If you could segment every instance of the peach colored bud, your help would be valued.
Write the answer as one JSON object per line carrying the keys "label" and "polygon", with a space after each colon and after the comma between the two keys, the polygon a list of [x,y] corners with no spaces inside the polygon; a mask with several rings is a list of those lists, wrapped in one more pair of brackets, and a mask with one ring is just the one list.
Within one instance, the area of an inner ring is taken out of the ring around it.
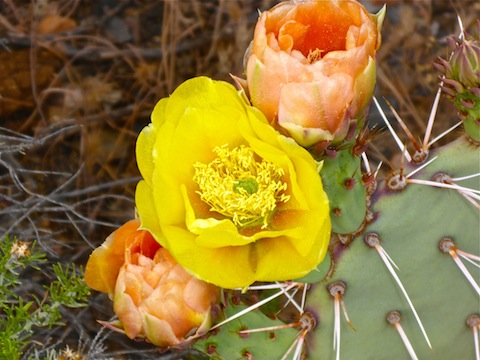
{"label": "peach colored bud", "polygon": [[[163,347],[179,345],[197,335],[205,333],[209,329],[211,320],[210,314],[211,308],[219,299],[219,288],[195,278],[179,265],[165,248],[161,247],[148,231],[138,229],[141,222],[134,220],[127,223],[111,235],[101,247],[93,252],[86,269],[86,280],[88,285],[110,293],[112,277],[117,277],[113,295],[114,309],[120,323],[105,324],[113,330],[123,332],[130,338],[144,338],[155,345]],[[119,267],[114,259],[120,259],[124,263]],[[118,246],[123,247],[123,253],[119,255]],[[108,269],[110,263],[113,269]]]}
{"label": "peach colored bud", "polygon": [[277,123],[283,128],[301,145],[310,146],[321,141],[341,141],[347,135],[351,120],[361,117],[372,95],[375,84],[375,54],[381,42],[380,30],[384,15],[384,8],[376,15],[369,14],[364,7],[355,0],[341,1],[330,0],[324,1],[307,0],[282,2],[268,11],[262,13],[256,27],[250,52],[247,56],[246,72],[250,99],[254,106],[263,111],[271,123]]}

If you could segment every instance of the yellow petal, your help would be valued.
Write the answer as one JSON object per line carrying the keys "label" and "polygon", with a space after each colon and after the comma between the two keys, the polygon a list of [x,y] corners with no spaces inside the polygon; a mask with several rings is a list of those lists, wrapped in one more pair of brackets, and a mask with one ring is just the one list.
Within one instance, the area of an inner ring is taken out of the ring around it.
{"label": "yellow petal", "polygon": [[168,98],[164,98],[160,100],[159,100],[155,106],[152,112],[151,117],[152,125],[157,129],[165,122],[166,118],[166,114],[165,110],[168,103]]}
{"label": "yellow petal", "polygon": [[139,135],[136,146],[137,162],[140,172],[142,176],[145,180],[149,186],[152,186],[152,181],[155,164],[153,155],[154,151],[154,146],[157,136],[157,132],[153,124],[151,124],[144,128]]}
{"label": "yellow petal", "polygon": [[[226,118],[225,113],[218,110],[209,110],[191,109],[184,114],[173,132],[164,132],[159,130],[163,136],[158,139],[169,136],[177,141],[172,141],[169,148],[159,143],[157,150],[159,154],[154,171],[154,183],[162,185],[156,187],[153,196],[160,221],[167,224],[178,224],[185,221],[184,201],[179,190],[181,185],[186,187],[189,197],[193,197],[194,192],[197,188],[197,184],[193,182],[194,166],[195,162],[208,163],[217,157],[212,148],[226,144],[233,147],[238,146],[244,141],[238,135],[236,124],[237,120],[240,116],[238,109],[232,109],[229,113],[230,117]],[[163,204],[169,203],[168,208]]]}
{"label": "yellow petal", "polygon": [[166,226],[164,229],[165,236],[177,240],[171,243],[170,252],[180,264],[187,264],[187,270],[193,275],[207,282],[212,283],[220,287],[227,288],[244,287],[249,285],[255,281],[255,269],[251,261],[251,248],[249,245],[245,246],[235,246],[219,248],[214,251],[208,248],[198,246],[195,241],[195,236],[187,230],[180,227],[170,226]]}
{"label": "yellow petal", "polygon": [[[177,123],[179,118],[187,111],[192,108],[197,109],[205,109],[234,108],[242,106],[243,102],[237,93],[236,89],[231,85],[225,82],[217,81],[211,79],[207,77],[197,77],[184,82],[178,86],[170,98],[165,109],[166,121],[172,121]],[[172,101],[173,97],[176,100]]]}
{"label": "yellow petal", "polygon": [[[200,78],[188,81],[172,94],[166,103],[163,115],[165,119],[156,131],[152,160],[154,164],[151,186],[145,181],[140,182],[137,188],[136,201],[143,227],[153,233],[157,239],[188,272],[201,279],[225,288],[245,287],[256,281],[286,280],[300,277],[314,269],[325,255],[331,230],[328,203],[317,169],[318,165],[307,151],[292,140],[276,132],[257,109],[247,106],[231,85]],[[213,149],[224,145],[233,148],[243,146],[250,148],[258,157],[284,171],[281,182],[286,185],[285,196],[292,198],[278,203],[276,208],[269,218],[265,218],[267,228],[237,227],[229,217],[211,211],[209,205],[201,200],[198,185],[193,179],[197,162],[208,164],[218,157]]]}
{"label": "yellow petal", "polygon": [[285,238],[266,239],[256,243],[256,250],[258,262],[257,267],[257,278],[263,281],[275,281],[293,279],[307,274],[317,266],[323,259],[327,251],[330,235],[330,231],[328,231],[330,220],[325,220],[326,227],[319,231],[314,239],[314,245],[306,256],[300,255],[290,240]]}
{"label": "yellow petal", "polygon": [[142,229],[148,229],[154,238],[164,247],[165,239],[161,236],[162,232],[158,219],[157,212],[155,208],[155,204],[152,198],[153,196],[152,190],[146,181],[140,181],[137,185],[135,195],[135,201],[139,215]]}

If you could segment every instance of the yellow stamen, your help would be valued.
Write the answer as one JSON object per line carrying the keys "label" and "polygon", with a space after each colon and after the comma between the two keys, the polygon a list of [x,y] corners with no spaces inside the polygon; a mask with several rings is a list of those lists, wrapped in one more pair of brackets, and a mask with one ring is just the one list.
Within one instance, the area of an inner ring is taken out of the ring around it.
{"label": "yellow stamen", "polygon": [[307,61],[311,64],[312,64],[322,58],[322,53],[326,52],[317,48],[318,49],[312,50],[310,49],[307,57]]}
{"label": "yellow stamen", "polygon": [[264,160],[256,161],[254,150],[243,145],[230,150],[227,144],[220,147],[216,147],[212,150],[218,155],[213,161],[208,164],[198,162],[194,164],[195,172],[193,179],[199,186],[201,191],[197,191],[202,201],[211,206],[210,210],[217,212],[231,219],[237,227],[252,226],[262,223],[262,229],[268,228],[268,219],[276,207],[278,202],[286,202],[291,198],[283,193],[287,188],[287,184],[281,180],[285,173],[281,167]]}

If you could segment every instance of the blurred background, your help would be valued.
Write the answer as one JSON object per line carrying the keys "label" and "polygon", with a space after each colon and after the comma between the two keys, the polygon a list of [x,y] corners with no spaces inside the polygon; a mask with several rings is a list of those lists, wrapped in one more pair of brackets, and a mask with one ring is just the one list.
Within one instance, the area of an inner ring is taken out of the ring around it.
{"label": "blurred background", "polygon": [[[117,227],[134,216],[134,190],[140,176],[135,161],[134,147],[137,135],[149,121],[150,113],[158,100],[169,95],[183,80],[200,75],[231,82],[230,74],[243,77],[243,57],[252,37],[259,10],[266,10],[278,2],[273,0],[154,0],[146,1],[124,0],[41,0],[31,1],[1,0],[0,5],[0,242],[7,234],[28,242],[36,241],[51,262],[85,264],[89,254]],[[382,30],[383,43],[377,57],[378,69],[377,99],[387,98],[417,137],[423,136],[439,81],[437,72],[431,64],[439,56],[448,57],[447,36],[460,33],[458,14],[467,32],[475,32],[475,22],[480,12],[480,2],[473,0],[387,0],[387,17]],[[34,348],[64,349],[66,345],[78,350],[78,359],[119,359],[158,358],[157,351],[146,344],[135,343],[124,336],[103,331],[95,319],[108,320],[113,316],[110,300],[105,295],[93,293],[87,308],[62,311],[64,326],[38,330],[24,357],[31,355]],[[374,139],[370,154],[373,160],[399,161],[392,156],[397,149],[387,132]],[[438,134],[458,121],[454,107],[445,98],[441,103],[434,132]],[[24,292],[41,297],[43,283],[54,275],[45,269],[40,277],[24,275]],[[362,1],[370,12],[377,12],[385,1]],[[372,107],[369,125],[383,126],[377,111]]]}

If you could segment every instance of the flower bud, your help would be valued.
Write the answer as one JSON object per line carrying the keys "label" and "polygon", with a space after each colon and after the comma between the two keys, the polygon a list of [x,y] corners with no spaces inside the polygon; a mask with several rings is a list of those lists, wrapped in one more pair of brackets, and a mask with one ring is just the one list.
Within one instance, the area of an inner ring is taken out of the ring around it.
{"label": "flower bud", "polygon": [[451,68],[451,72],[450,79],[456,80],[466,88],[476,88],[480,86],[480,44],[478,40],[471,39],[470,41],[466,40],[460,41],[458,45],[454,51],[450,60]]}
{"label": "flower bud", "polygon": [[219,288],[199,280],[191,275],[175,261],[168,251],[160,246],[146,230],[137,230],[141,222],[134,220],[127,223],[107,238],[104,244],[93,252],[86,267],[85,277],[87,285],[97,290],[107,292],[114,299],[114,310],[119,319],[119,324],[107,324],[112,329],[124,333],[130,338],[144,338],[155,345],[164,347],[177,345],[209,330],[211,318],[210,314],[212,305],[219,300]]}
{"label": "flower bud", "polygon": [[368,13],[364,7],[355,0],[341,1],[323,1],[308,0],[283,2],[269,10],[262,13],[256,27],[250,52],[247,56],[246,72],[250,99],[253,105],[263,111],[270,123],[277,123],[282,128],[302,146],[310,146],[322,141],[340,142],[347,135],[351,121],[361,117],[373,93],[376,78],[375,67],[375,54],[381,42],[380,30],[384,15],[384,10],[374,16]]}
{"label": "flower bud", "polygon": [[[480,142],[480,56],[480,41],[466,33],[462,38],[456,37],[449,37],[448,42],[452,52],[449,60],[439,58],[435,66],[443,75],[443,83],[442,90],[448,97],[452,99],[458,110],[458,114],[464,122],[464,127],[469,137],[476,142]],[[480,32],[480,21],[478,21],[479,30]]]}

